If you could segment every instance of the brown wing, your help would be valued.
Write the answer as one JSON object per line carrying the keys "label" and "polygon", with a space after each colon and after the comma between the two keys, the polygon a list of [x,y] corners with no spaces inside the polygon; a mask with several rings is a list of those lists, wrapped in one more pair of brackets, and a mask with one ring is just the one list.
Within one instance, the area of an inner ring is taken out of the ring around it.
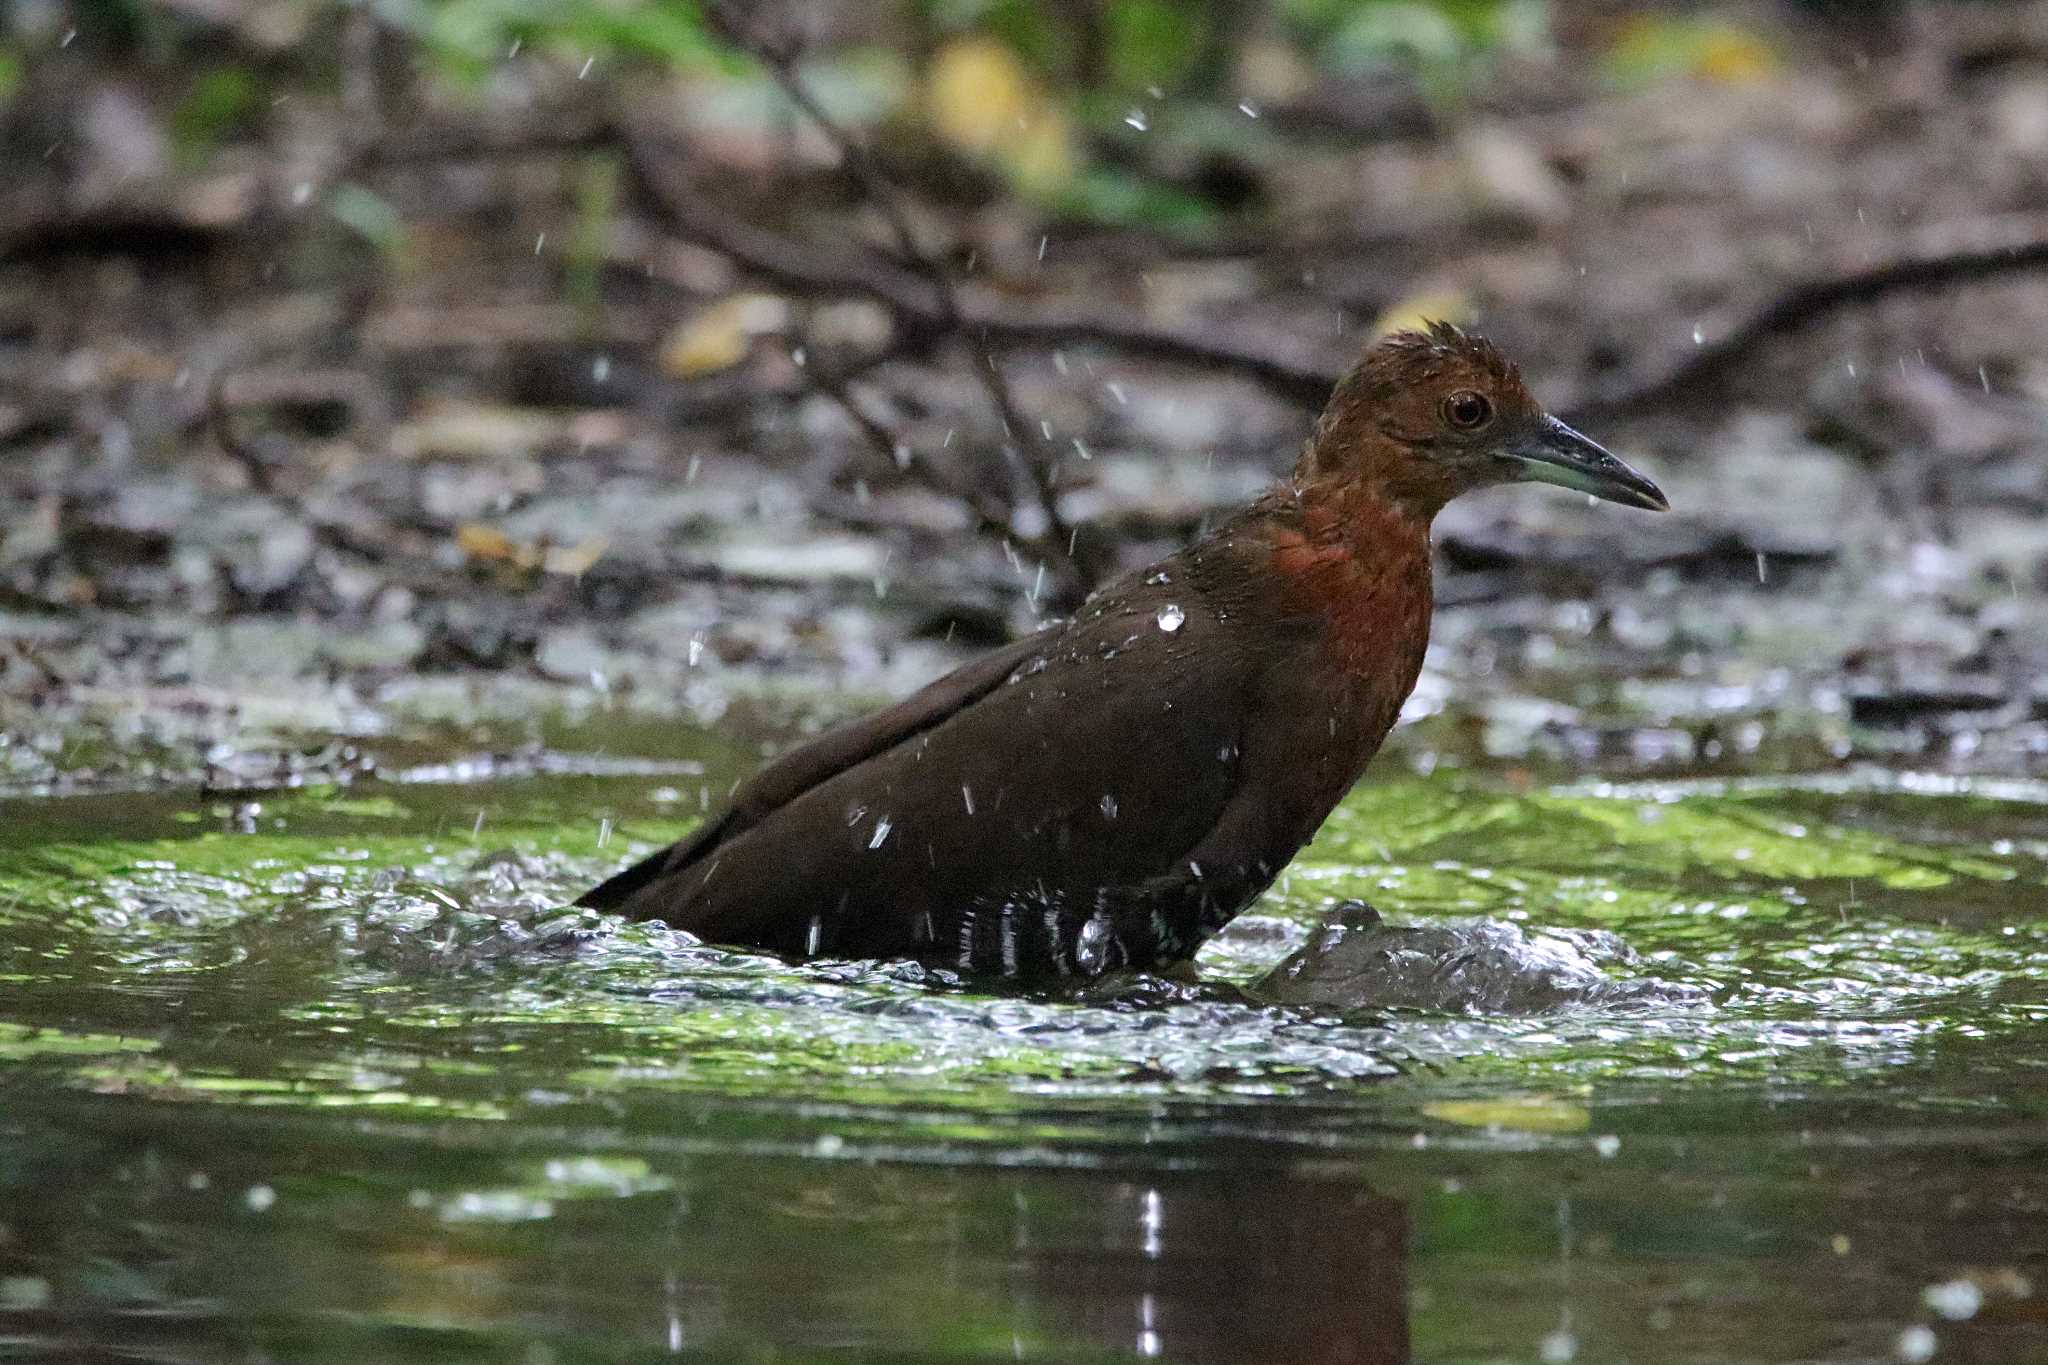
{"label": "brown wing", "polygon": [[747,785],[731,814],[703,833],[597,889],[585,902],[667,922],[714,941],[852,956],[924,954],[964,907],[1011,899],[1071,904],[1160,877],[1203,877],[1187,860],[1218,827],[1243,782],[1242,739],[1253,694],[1272,658],[1224,623],[1236,606],[1214,602],[1175,574],[1171,586],[1128,584],[1069,622],[979,661],[909,701],[800,750]]}
{"label": "brown wing", "polygon": [[641,890],[690,867],[711,850],[810,789],[940,723],[1002,683],[1040,644],[1049,631],[1041,631],[961,666],[899,702],[835,728],[763,767],[737,789],[728,808],[677,842],[624,869],[577,899],[576,905],[606,910],[623,909]]}

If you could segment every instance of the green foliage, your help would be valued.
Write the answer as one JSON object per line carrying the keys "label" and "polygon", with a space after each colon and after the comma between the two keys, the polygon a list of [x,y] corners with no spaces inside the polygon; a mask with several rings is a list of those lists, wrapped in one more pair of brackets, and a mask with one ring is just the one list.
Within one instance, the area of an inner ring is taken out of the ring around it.
{"label": "green foliage", "polygon": [[1601,62],[1603,76],[1614,86],[1629,88],[1678,77],[1697,76],[1736,84],[1768,75],[1779,63],[1774,49],[1762,35],[1726,21],[1676,16],[1643,16],[1628,24]]}
{"label": "green foliage", "polygon": [[1061,72],[1070,65],[1077,48],[1071,30],[1053,19],[1058,8],[1031,0],[918,0],[926,23],[942,31],[979,30],[997,39],[1040,72]]}
{"label": "green foliage", "polygon": [[1100,225],[1148,227],[1183,236],[1198,236],[1215,228],[1221,215],[1213,206],[1198,196],[1168,185],[1156,184],[1115,169],[1097,167],[1085,170],[1059,191],[1047,197],[1047,207],[1059,214]]}
{"label": "green foliage", "polygon": [[1285,0],[1290,17],[1326,64],[1348,74],[1391,63],[1409,65],[1433,82],[1455,77],[1475,60],[1493,52],[1531,46],[1540,41],[1548,26],[1545,0],[1331,0]]}
{"label": "green foliage", "polygon": [[169,123],[173,144],[180,159],[189,164],[198,162],[229,135],[245,127],[263,104],[262,88],[253,73],[243,67],[233,66],[204,71],[193,79],[171,113]]}
{"label": "green foliage", "polygon": [[0,48],[0,106],[4,106],[14,95],[20,87],[23,77],[22,63],[18,54],[9,48]]}
{"label": "green foliage", "polygon": [[385,256],[394,260],[402,257],[405,246],[404,222],[390,202],[362,186],[350,183],[338,186],[328,198],[328,211],[335,220],[358,234]]}
{"label": "green foliage", "polygon": [[1190,5],[1162,0],[1115,0],[1106,13],[1109,76],[1114,83],[1136,91],[1150,87],[1170,89],[1180,84],[1199,64],[1208,37],[1204,14]]}
{"label": "green foliage", "polygon": [[645,62],[673,69],[723,63],[725,56],[712,39],[696,0],[469,0],[436,0],[413,9],[406,18],[443,69],[462,78],[479,79],[518,46],[586,60]]}

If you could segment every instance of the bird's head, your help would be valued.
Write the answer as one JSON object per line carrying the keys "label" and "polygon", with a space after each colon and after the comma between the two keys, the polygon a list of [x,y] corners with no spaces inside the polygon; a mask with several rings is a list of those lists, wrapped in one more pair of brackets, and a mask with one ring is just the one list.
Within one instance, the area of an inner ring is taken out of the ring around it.
{"label": "bird's head", "polygon": [[1529,392],[1516,369],[1490,341],[1438,321],[1421,330],[1397,332],[1373,344],[1336,387],[1295,473],[1298,482],[1322,484],[1332,480],[1371,487],[1425,520],[1460,493],[1510,482],[1547,482],[1628,506],[1667,511],[1668,500],[1652,481],[1548,413]]}

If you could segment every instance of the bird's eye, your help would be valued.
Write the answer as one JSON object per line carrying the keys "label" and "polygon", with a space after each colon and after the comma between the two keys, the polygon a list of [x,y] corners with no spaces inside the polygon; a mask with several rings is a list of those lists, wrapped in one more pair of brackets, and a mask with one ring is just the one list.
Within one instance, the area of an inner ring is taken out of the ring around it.
{"label": "bird's eye", "polygon": [[1465,390],[1454,393],[1444,400],[1442,410],[1445,421],[1455,429],[1466,431],[1476,430],[1492,419],[1493,406],[1486,397],[1474,391]]}

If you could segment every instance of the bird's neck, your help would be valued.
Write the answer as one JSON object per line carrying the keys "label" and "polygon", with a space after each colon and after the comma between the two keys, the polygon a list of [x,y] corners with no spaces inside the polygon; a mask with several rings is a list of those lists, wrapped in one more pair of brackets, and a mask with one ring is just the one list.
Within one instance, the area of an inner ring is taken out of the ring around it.
{"label": "bird's neck", "polygon": [[1399,694],[1392,700],[1395,708],[1412,687],[1426,646],[1433,605],[1429,516],[1368,482],[1296,480],[1281,488],[1271,532],[1270,564],[1291,595],[1323,617],[1336,660],[1346,671]]}

